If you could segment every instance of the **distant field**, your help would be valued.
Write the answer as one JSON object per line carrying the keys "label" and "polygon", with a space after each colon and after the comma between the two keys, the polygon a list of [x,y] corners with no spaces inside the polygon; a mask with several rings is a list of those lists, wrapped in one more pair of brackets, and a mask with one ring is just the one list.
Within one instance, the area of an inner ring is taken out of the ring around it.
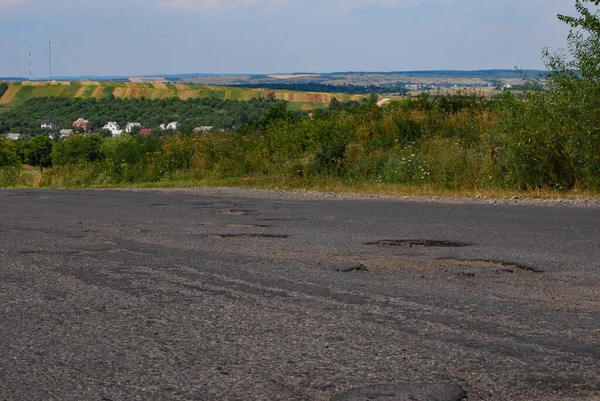
{"label": "distant field", "polygon": [[[343,72],[314,74],[308,73],[260,75],[256,76],[246,75],[222,75],[178,77],[177,80],[198,85],[227,85],[231,86],[253,84],[279,84],[283,83],[290,84],[315,83],[327,85],[353,85],[358,86],[374,85],[381,86],[401,84],[433,85],[446,87],[463,86],[482,88],[510,84],[523,84],[523,77],[515,70],[482,70],[480,71],[414,71],[382,72]],[[528,70],[524,74],[534,77],[544,71]]]}
{"label": "distant field", "polygon": [[54,82],[10,82],[8,89],[0,99],[0,105],[17,105],[31,98],[48,97],[71,97],[103,99],[112,96],[119,98],[139,98],[160,99],[178,97],[182,99],[203,98],[212,98],[248,101],[257,98],[270,98],[298,104],[295,108],[304,109],[328,104],[334,96],[340,101],[359,100],[365,96],[359,95],[353,95],[292,91],[240,88],[216,86],[202,86],[190,84],[170,84],[162,82],[147,83],[135,82],[96,82],[92,81]]}
{"label": "distant field", "polygon": [[269,75],[270,78],[283,79],[283,80],[288,79],[309,78],[320,77],[320,74],[287,74],[285,75]]}

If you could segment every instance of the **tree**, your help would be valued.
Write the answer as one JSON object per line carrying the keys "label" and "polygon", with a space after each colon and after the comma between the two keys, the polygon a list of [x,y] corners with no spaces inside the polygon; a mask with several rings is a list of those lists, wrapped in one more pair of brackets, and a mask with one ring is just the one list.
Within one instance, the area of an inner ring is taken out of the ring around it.
{"label": "tree", "polygon": [[102,142],[102,138],[97,134],[91,135],[74,135],[56,143],[53,148],[51,156],[52,161],[52,165],[57,166],[72,164],[72,165],[89,163],[97,161],[101,159],[100,146]]}
{"label": "tree", "polygon": [[40,165],[40,172],[43,171],[43,167],[47,167],[51,165],[51,154],[53,146],[53,143],[51,139],[45,135],[37,135],[30,141],[28,146],[25,149],[24,155],[28,163],[32,165]]}
{"label": "tree", "polygon": [[8,84],[5,82],[0,82],[0,98],[5,93],[8,88]]}
{"label": "tree", "polygon": [[552,53],[546,48],[543,53],[548,72],[534,82],[542,85],[532,85],[524,102],[516,101],[512,95],[505,93],[506,116],[505,125],[504,160],[502,170],[507,172],[508,180],[522,188],[554,187],[558,189],[585,188],[600,189],[600,20],[598,7],[600,0],[575,0],[576,16],[558,15],[558,19],[572,27],[567,38],[567,49]]}
{"label": "tree", "polygon": [[0,168],[4,166],[15,166],[19,165],[20,161],[17,152],[17,148],[14,142],[10,140],[0,140]]}
{"label": "tree", "polygon": [[334,110],[339,110],[343,107],[335,95],[331,100],[329,104],[329,109]]}

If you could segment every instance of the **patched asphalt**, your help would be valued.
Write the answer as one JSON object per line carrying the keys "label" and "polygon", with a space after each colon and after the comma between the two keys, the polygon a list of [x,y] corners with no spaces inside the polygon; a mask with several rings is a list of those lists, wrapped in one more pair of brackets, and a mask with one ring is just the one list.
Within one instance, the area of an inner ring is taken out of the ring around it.
{"label": "patched asphalt", "polygon": [[600,208],[464,203],[424,203],[400,200],[338,200],[241,196],[235,189],[221,195],[191,190],[181,192],[2,190],[0,196],[0,400],[392,400],[600,400],[600,250],[598,236]]}

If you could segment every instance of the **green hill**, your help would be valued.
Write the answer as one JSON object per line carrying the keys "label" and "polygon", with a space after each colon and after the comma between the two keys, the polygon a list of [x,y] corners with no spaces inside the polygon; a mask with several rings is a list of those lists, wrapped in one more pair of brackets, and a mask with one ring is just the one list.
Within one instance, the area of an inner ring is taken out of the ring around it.
{"label": "green hill", "polygon": [[112,95],[118,98],[138,98],[161,99],[177,97],[181,99],[204,98],[216,98],[222,100],[237,100],[246,101],[257,98],[267,98],[287,101],[293,104],[292,108],[308,109],[328,104],[334,96],[340,101],[359,100],[365,96],[359,95],[351,95],[342,94],[242,88],[215,86],[202,86],[190,84],[150,83],[118,82],[73,81],[36,82],[9,82],[7,91],[0,98],[0,106],[18,105],[31,98],[48,97],[73,97],[102,99]]}

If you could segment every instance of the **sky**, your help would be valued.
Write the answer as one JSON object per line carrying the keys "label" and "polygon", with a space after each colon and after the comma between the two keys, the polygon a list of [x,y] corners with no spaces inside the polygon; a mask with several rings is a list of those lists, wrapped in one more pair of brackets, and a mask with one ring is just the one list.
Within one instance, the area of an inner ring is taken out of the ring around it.
{"label": "sky", "polygon": [[575,15],[574,0],[0,0],[0,76],[28,77],[28,47],[32,46],[33,78],[46,79],[49,73],[48,42],[52,41],[52,76],[126,76],[197,73],[246,74],[307,72],[505,69],[542,69],[544,65],[541,54],[544,47],[556,50],[565,47],[568,28],[556,18],[557,13]]}

